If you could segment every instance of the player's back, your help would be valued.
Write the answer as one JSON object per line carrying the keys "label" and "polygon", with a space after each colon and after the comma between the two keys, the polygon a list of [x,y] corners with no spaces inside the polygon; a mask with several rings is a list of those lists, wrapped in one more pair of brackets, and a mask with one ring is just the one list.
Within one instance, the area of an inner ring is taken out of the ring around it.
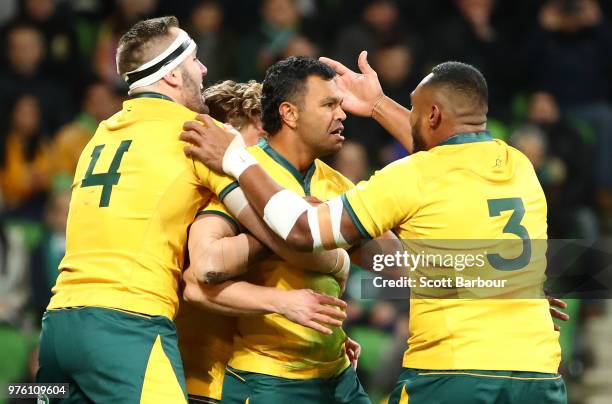
{"label": "player's back", "polygon": [[[554,330],[546,299],[540,299],[546,264],[546,200],[531,163],[522,153],[499,140],[493,140],[486,131],[457,135],[431,149],[394,162],[345,195],[345,203],[357,218],[356,223],[364,234],[374,236],[382,233],[384,229],[395,228],[413,255],[436,254],[456,256],[460,254],[480,254],[485,264],[484,269],[473,264],[459,272],[453,263],[422,265],[416,271],[426,279],[439,278],[441,271],[451,272],[456,276],[508,279],[507,289],[465,288],[456,284],[445,290],[441,284],[423,292],[422,288],[413,288],[411,298],[409,349],[404,358],[404,366],[409,368],[451,370],[466,369],[526,371],[556,373],[560,358],[558,335]],[[509,351],[508,346],[518,347]]]}
{"label": "player's back", "polygon": [[183,155],[183,145],[178,139],[183,122],[195,118],[195,113],[180,105],[166,100],[150,98],[137,98],[126,101],[122,110],[101,124],[81,155],[74,179],[67,228],[66,254],[60,265],[60,273],[49,308],[84,306],[102,306],[173,318],[178,304],[176,291],[182,266],[188,226],[193,220],[198,209],[204,205],[210,196],[209,191],[201,187],[193,162]]}
{"label": "player's back", "polygon": [[[475,265],[455,273],[455,286],[461,298],[425,299],[416,298],[411,301],[411,316],[409,348],[403,366],[417,368],[452,369],[514,370],[556,373],[559,362],[558,334],[554,331],[546,300],[540,298],[546,265],[546,199],[531,164],[522,153],[500,141],[482,141],[444,144],[414,157],[421,178],[419,195],[423,198],[419,211],[400,227],[400,238],[420,239],[413,245],[417,251],[430,251],[440,247],[445,252],[480,254],[486,258],[482,267]],[[507,283],[501,288],[487,286],[457,287],[456,278],[489,280],[506,279]],[[516,350],[508,351],[507,346],[517,346]]]}

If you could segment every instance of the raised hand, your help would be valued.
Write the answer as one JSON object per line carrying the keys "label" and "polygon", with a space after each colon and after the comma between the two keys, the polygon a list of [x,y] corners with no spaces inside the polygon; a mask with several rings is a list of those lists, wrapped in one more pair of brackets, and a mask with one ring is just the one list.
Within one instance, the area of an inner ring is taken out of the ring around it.
{"label": "raised hand", "polygon": [[292,321],[303,326],[310,328],[327,335],[332,334],[332,330],[327,326],[340,327],[346,316],[345,312],[346,306],[345,302],[332,296],[321,294],[308,289],[295,290],[287,291],[287,296],[286,303],[281,309],[280,314]]}
{"label": "raised hand", "polygon": [[338,61],[324,57],[319,58],[319,60],[334,69],[337,74],[335,81],[343,97],[342,108],[346,111],[358,116],[371,117],[375,106],[384,96],[376,71],[370,66],[367,60],[367,51],[362,51],[358,58],[358,64],[361,74],[355,72],[351,70]]}

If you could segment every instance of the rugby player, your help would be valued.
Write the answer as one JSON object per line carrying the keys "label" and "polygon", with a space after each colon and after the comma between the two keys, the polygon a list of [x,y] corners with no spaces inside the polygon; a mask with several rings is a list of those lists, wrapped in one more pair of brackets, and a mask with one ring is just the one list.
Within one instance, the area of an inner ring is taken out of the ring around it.
{"label": "rugby player", "polygon": [[[308,251],[351,245],[360,239],[376,237],[394,228],[402,240],[455,239],[521,240],[523,247],[517,256],[509,258],[497,255],[490,265],[501,271],[520,271],[530,262],[544,263],[536,267],[541,278],[545,271],[545,249],[531,248],[533,240],[547,240],[546,201],[532,166],[524,155],[501,141],[493,139],[487,130],[488,90],[484,76],[472,66],[457,62],[448,62],[435,66],[411,94],[412,109],[403,108],[383,94],[375,72],[367,63],[366,54],[361,53],[359,63],[362,74],[357,74],[337,63],[331,63],[339,75],[338,82],[343,91],[343,106],[349,111],[374,118],[411,151],[412,155],[388,165],[369,179],[338,197],[314,207],[304,202],[300,195],[274,181],[231,133],[215,127],[206,115],[198,118],[206,124],[187,123],[181,138],[193,144],[186,149],[186,154],[238,179],[251,204],[277,234],[297,248]],[[390,403],[472,403],[476,402],[535,403],[566,403],[565,385],[558,371],[560,356],[558,332],[554,330],[546,299],[536,299],[541,290],[533,290],[533,299],[433,299],[411,298],[409,347],[403,359],[404,370],[390,399]]]}

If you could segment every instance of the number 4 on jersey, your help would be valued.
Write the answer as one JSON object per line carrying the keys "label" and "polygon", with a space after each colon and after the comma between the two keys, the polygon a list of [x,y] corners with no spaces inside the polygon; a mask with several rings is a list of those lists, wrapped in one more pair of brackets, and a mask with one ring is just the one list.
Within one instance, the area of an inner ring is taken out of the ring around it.
{"label": "number 4 on jersey", "polygon": [[117,172],[124,154],[130,147],[132,140],[123,140],[120,144],[113,158],[108,171],[104,173],[99,173],[93,174],[93,172],[101,153],[105,146],[106,145],[96,145],[91,156],[91,160],[85,175],[81,183],[81,187],[102,186],[101,199],[100,197],[99,207],[108,207],[109,205],[112,189],[112,187],[118,184],[121,174]]}

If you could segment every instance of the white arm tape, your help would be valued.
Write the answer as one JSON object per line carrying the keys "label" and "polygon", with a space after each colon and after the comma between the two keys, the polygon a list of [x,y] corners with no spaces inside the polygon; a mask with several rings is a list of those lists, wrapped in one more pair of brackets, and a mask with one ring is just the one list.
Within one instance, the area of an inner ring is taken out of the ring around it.
{"label": "white arm tape", "polygon": [[238,138],[242,143],[242,138],[238,135],[232,142],[225,153],[222,162],[223,171],[238,180],[240,176],[248,167],[257,163],[256,159],[243,147],[238,147],[232,148],[232,147]]}
{"label": "white arm tape", "polygon": [[[323,243],[319,221],[319,211],[317,207],[312,206],[297,194],[289,190],[284,189],[271,197],[264,209],[264,220],[271,229],[282,238],[286,240],[293,227],[301,215],[305,212],[307,212],[308,225],[313,239],[313,251],[321,251],[326,249]],[[348,244],[341,234],[341,219],[343,210],[343,206],[340,196],[327,202],[330,210],[330,215],[333,237],[336,247],[348,246]]]}
{"label": "white arm tape", "polygon": [[311,206],[307,211],[308,222],[313,240],[313,251],[317,252],[323,250],[322,246],[322,242],[320,232],[318,214],[318,210]]}
{"label": "white arm tape", "polygon": [[[271,197],[264,208],[264,220],[271,229],[282,238],[286,240],[291,230],[294,226],[300,216],[312,206],[297,194],[289,190],[285,189],[278,192]],[[316,215],[316,208],[312,208],[314,209]]]}
{"label": "white arm tape", "polygon": [[350,257],[347,251],[343,249],[339,249],[339,251],[338,260],[342,260],[340,268],[339,267],[335,273],[335,275],[336,275],[344,279],[348,278],[348,275],[350,271],[350,266],[351,264]]}
{"label": "white arm tape", "polygon": [[348,244],[341,234],[341,222],[343,209],[344,209],[341,197],[337,197],[327,202],[330,209],[330,216],[333,234],[334,239],[338,247],[344,247],[348,246]]}
{"label": "white arm tape", "polygon": [[244,208],[248,205],[248,201],[242,189],[238,187],[230,192],[223,200],[223,204],[227,207],[231,214],[236,218],[238,217]]}

